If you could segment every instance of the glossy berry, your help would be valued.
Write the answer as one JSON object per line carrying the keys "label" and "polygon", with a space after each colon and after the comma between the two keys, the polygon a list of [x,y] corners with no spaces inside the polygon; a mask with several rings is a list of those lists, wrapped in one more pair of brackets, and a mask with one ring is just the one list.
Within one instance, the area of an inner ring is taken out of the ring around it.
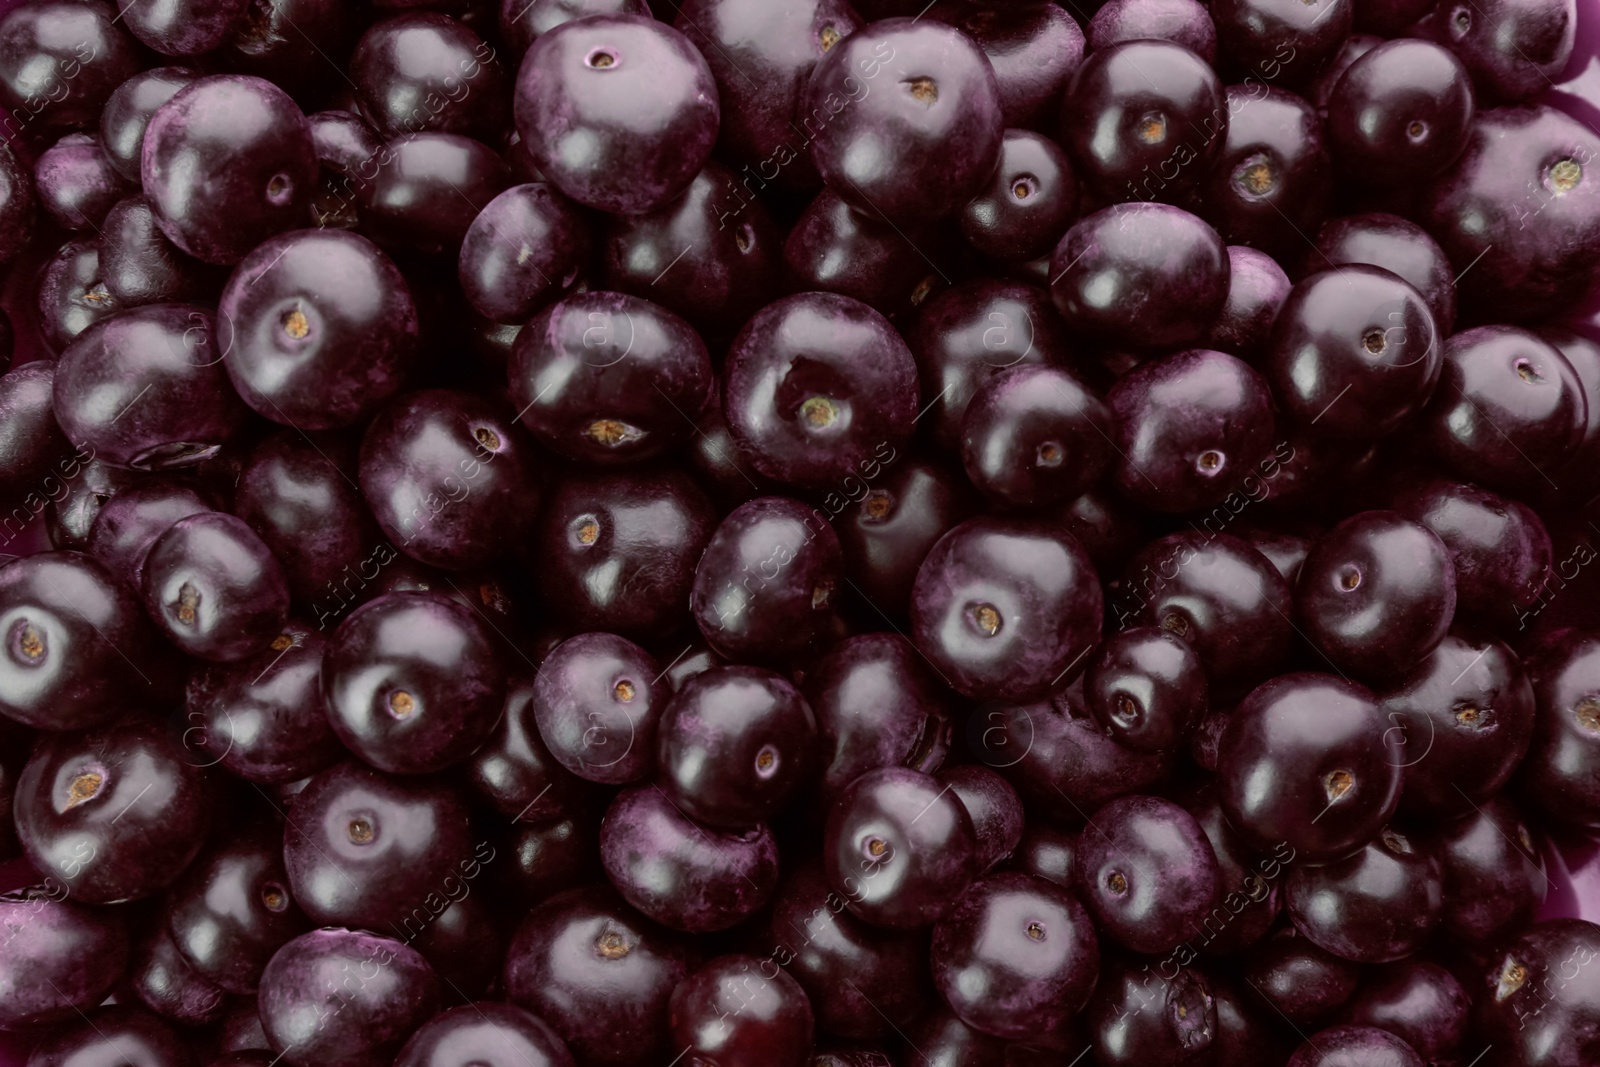
{"label": "glossy berry", "polygon": [[286,428],[267,435],[243,458],[233,491],[233,511],[261,537],[282,565],[294,600],[306,608],[310,621],[319,630],[330,631],[343,607],[366,591],[381,572],[396,560],[400,552],[385,538],[368,509],[358,483],[357,440],[307,436]]}
{"label": "glossy berry", "polygon": [[1556,919],[1532,925],[1495,952],[1488,966],[1477,968],[1476,981],[1469,991],[1475,998],[1476,1031],[1503,1050],[1508,1067],[1549,1067],[1566,1062],[1582,1062],[1600,1053],[1597,1031],[1595,969],[1577,961],[1592,960],[1600,948],[1595,924],[1577,919]]}
{"label": "glossy berry", "polygon": [[1085,35],[1076,18],[1050,5],[1016,4],[998,8],[973,0],[961,0],[929,9],[925,14],[956,27],[980,47],[996,76],[1004,124],[1008,127],[1047,128],[1054,119],[1059,97],[1085,56]]}
{"label": "glossy berry", "polygon": [[505,955],[504,985],[508,1000],[537,1014],[556,1030],[581,1062],[613,1067],[644,1067],[675,1054],[668,1051],[670,996],[692,970],[692,951],[680,937],[639,916],[611,892],[579,888],[552,898],[525,916]]}
{"label": "glossy berry", "polygon": [[473,1063],[494,1067],[573,1067],[575,1062],[562,1039],[542,1019],[519,1007],[501,1002],[478,1002],[449,1009],[433,1017],[413,1033],[394,1062],[397,1067],[461,1067]]}
{"label": "glossy berry", "polygon": [[115,719],[142,692],[151,692],[150,678],[142,676],[154,638],[136,594],[94,558],[75,552],[39,553],[0,568],[0,638],[6,643],[0,661],[0,715],[33,728],[54,731],[79,730]]}
{"label": "glossy berry", "polygon": [[1421,411],[1438,386],[1446,346],[1430,309],[1420,293],[1402,279],[1376,266],[1339,266],[1306,278],[1292,290],[1276,321],[1264,370],[1288,414],[1310,431],[1367,441],[1398,429]]}
{"label": "glossy berry", "polygon": [[1384,713],[1402,732],[1392,740],[1404,740],[1395,758],[1406,765],[1402,809],[1409,813],[1465,817],[1500,790],[1529,749],[1536,718],[1534,693],[1517,655],[1499,641],[1464,638],[1453,634],[1446,637],[1381,696]]}
{"label": "glossy berry", "polygon": [[8,116],[21,116],[29,125],[37,123],[41,132],[89,126],[115,88],[140,68],[138,44],[118,23],[121,16],[110,5],[88,4],[75,0],[50,0],[12,7],[0,21],[0,102]]}
{"label": "glossy berry", "polygon": [[158,1064],[190,1062],[191,1052],[180,1030],[141,1006],[113,1005],[73,1019],[71,1023],[50,1033],[38,1044],[30,1058],[40,1063],[98,1062],[104,1060]]}
{"label": "glossy berry", "polygon": [[906,768],[883,768],[865,773],[843,790],[830,809],[824,840],[824,860],[830,885],[847,899],[852,913],[874,924],[897,928],[924,926],[944,915],[978,872],[975,830],[962,802],[931,777]]}
{"label": "glossy berry", "polygon": [[1112,799],[1150,788],[1170,774],[1176,754],[1141,752],[1121,746],[1111,739],[1082,705],[1081,687],[1073,686],[1049,701],[997,707],[986,705],[968,721],[967,744],[981,762],[1004,773],[1031,806],[1047,818],[1068,825],[1079,825],[1089,813]]}
{"label": "glossy berry", "polygon": [[1487,102],[1520,102],[1546,89],[1559,74],[1573,52],[1577,22],[1577,7],[1566,0],[1497,0],[1476,8],[1466,4],[1438,5],[1425,25],[1425,33],[1451,49],[1472,73],[1474,83]]}
{"label": "glossy berry", "polygon": [[321,670],[323,695],[333,729],[347,749],[378,769],[399,774],[430,773],[460,762],[489,736],[502,710],[506,681],[494,635],[480,617],[458,602],[432,593],[394,593],[374,599],[348,615],[330,637]]}
{"label": "glossy berry", "polygon": [[355,167],[354,201],[361,224],[369,237],[386,248],[454,261],[462,243],[482,205],[489,203],[512,183],[511,171],[495,150],[481,142],[459,134],[429,131],[403,134],[382,145],[375,154]]}
{"label": "glossy berry", "polygon": [[[1600,242],[1600,182],[1592,172],[1593,160],[1600,156],[1600,138],[1582,123],[1552,108],[1534,106],[1487,110],[1476,119],[1463,154],[1426,189],[1419,219],[1449,256],[1460,278],[1458,283],[1462,309],[1471,308],[1477,322],[1533,322],[1557,312],[1574,302],[1592,281],[1593,250]],[[1479,14],[1467,11],[1468,18],[1481,25]]]}
{"label": "glossy berry", "polygon": [[587,791],[580,781],[557,762],[540,736],[534,714],[535,679],[514,672],[506,688],[506,699],[500,719],[487,740],[470,757],[464,770],[469,784],[481,798],[512,823],[540,823],[557,818],[581,805]]}
{"label": "glossy berry", "polygon": [[374,517],[394,548],[418,561],[452,570],[462,570],[491,562],[519,548],[534,523],[538,462],[531,442],[503,402],[463,391],[431,389],[396,396],[369,424],[361,442],[360,488]]}
{"label": "glossy berry", "polygon": [[778,846],[769,828],[761,824],[735,833],[704,828],[683,814],[658,786],[633,786],[613,800],[600,829],[600,857],[607,874],[624,898],[642,913],[667,927],[692,933],[704,933],[733,927],[763,907],[776,887],[778,876]]}
{"label": "glossy berry", "polygon": [[590,463],[621,464],[655,456],[692,436],[715,384],[709,357],[699,337],[685,321],[657,304],[621,293],[589,292],[568,297],[539,313],[519,334],[508,365],[511,398],[519,412],[519,420],[542,444],[569,459]]}
{"label": "glossy berry", "polygon": [[1443,899],[1438,863],[1419,843],[1395,829],[1385,828],[1356,855],[1322,866],[1298,866],[1288,874],[1284,906],[1297,929],[1315,944],[1341,957],[1364,963],[1389,962],[1409,955],[1422,945],[1439,920]]}
{"label": "glossy berry", "polygon": [[1194,209],[1211,223],[1228,243],[1250,245],[1285,259],[1300,252],[1304,233],[1313,232],[1326,212],[1335,183],[1319,114],[1306,100],[1276,85],[1264,86],[1252,79],[1248,84],[1227,87],[1225,108],[1230,114],[1225,143],[1216,167],[1194,193]]}
{"label": "glossy berry", "polygon": [[1171,41],[1188,49],[1210,64],[1215,64],[1217,43],[1215,27],[1207,10],[1194,0],[1111,0],[1095,11],[1086,28],[1090,49],[1099,50],[1124,41],[1154,39]]}
{"label": "glossy berry", "polygon": [[735,174],[717,162],[709,162],[683,193],[647,214],[612,217],[604,247],[603,274],[607,287],[634,293],[657,302],[689,320],[709,338],[725,338],[780,293],[784,236],[763,202],[739,186]]}
{"label": "glossy berry", "polygon": [[1228,296],[1220,313],[1203,342],[1206,347],[1229,353],[1255,365],[1266,347],[1274,324],[1291,290],[1291,282],[1277,261],[1258,250],[1242,245],[1228,245],[1227,253],[1230,266]]}
{"label": "glossy berry", "polygon": [[1296,611],[1304,636],[1314,648],[1340,671],[1377,682],[1399,676],[1434,649],[1450,626],[1455,610],[1455,574],[1446,547],[1430,529],[1395,512],[1371,511],[1348,517],[1314,545],[1300,570],[1296,586]]}
{"label": "glossy berry", "polygon": [[1113,461],[1111,437],[1112,416],[1104,402],[1070,374],[1052,367],[1034,365],[1008,369],[991,376],[968,405],[962,423],[962,458],[969,480],[993,502],[1003,507],[1029,508],[1072,500],[1096,482]]}
{"label": "glossy berry", "polygon": [[1063,236],[1050,257],[1050,294],[1068,324],[1100,342],[1135,348],[1171,348],[1199,341],[1210,327],[1228,296],[1229,263],[1224,242],[1208,224],[1179,208],[1162,204],[1138,203],[1109,207],[1082,218]]}
{"label": "glossy berry", "polygon": [[1070,534],[1052,532],[1045,526],[980,517],[961,524],[942,537],[925,558],[913,589],[911,638],[950,685],[966,696],[1002,700],[1036,699],[1080,671],[1100,635],[1102,600],[1100,584],[1086,555]]}
{"label": "glossy berry", "polygon": [[85,328],[61,355],[54,380],[54,404],[57,420],[71,442],[92,445],[96,456],[108,462],[147,471],[192,465],[212,457],[241,430],[249,414],[227,380],[212,314],[195,305],[158,304],[133,309]]}
{"label": "glossy berry", "polygon": [[[83,462],[72,458],[75,451],[64,439],[54,417],[53,398],[54,364],[46,360],[37,360],[0,376],[0,456],[5,462],[5,473],[0,476],[0,493],[8,500],[19,499],[31,507],[41,498],[60,491],[56,473],[73,478],[82,470]],[[15,531],[8,527],[7,534],[14,536]]]}
{"label": "glossy berry", "polygon": [[820,1030],[859,1041],[889,1039],[897,1028],[907,1027],[931,999],[923,981],[929,964],[926,937],[919,931],[894,930],[865,923],[848,911],[848,897],[832,890],[819,864],[807,864],[790,875],[774,900],[766,933],[774,946],[775,958],[789,958],[787,969],[807,992]]}
{"label": "glossy berry", "polygon": [[1211,682],[1219,686],[1247,684],[1262,680],[1289,655],[1292,637],[1290,586],[1270,561],[1247,542],[1231,534],[1215,532],[1212,515],[1205,532],[1179,532],[1149,543],[1126,566],[1121,584],[1122,596],[1112,603],[1118,626],[1157,626],[1183,639],[1196,650]]}
{"label": "glossy berry", "polygon": [[1256,688],[1231,715],[1220,740],[1217,769],[1222,804],[1230,823],[1256,845],[1268,848],[1286,841],[1306,863],[1328,862],[1352,855],[1376,835],[1396,809],[1401,785],[1401,760],[1393,755],[1385,731],[1389,725],[1368,690],[1330,675],[1303,673],[1280,676]]}
{"label": "glossy berry", "polygon": [[1243,977],[1252,985],[1269,1007],[1277,1010],[1295,1026],[1314,1027],[1329,1022],[1335,1012],[1353,996],[1360,984],[1363,971],[1359,965],[1328,953],[1301,935],[1291,925],[1281,929],[1249,951],[1242,961]]}
{"label": "glossy berry", "polygon": [[219,766],[249,781],[273,784],[295,781],[332,765],[345,755],[324,708],[320,682],[326,634],[303,623],[291,620],[266,648],[250,657],[229,663],[200,665],[191,673],[186,692],[184,744],[192,750],[194,762],[202,766]]}
{"label": "glossy berry", "polygon": [[1130,796],[1111,801],[1090,817],[1094,828],[1081,839],[1073,858],[1077,891],[1106,935],[1137,952],[1155,954],[1166,953],[1191,936],[1216,899],[1219,870],[1216,857],[1202,827],[1187,811],[1170,802],[1152,797]]}
{"label": "glossy berry", "polygon": [[[858,496],[860,501],[847,504],[832,522],[844,550],[849,579],[859,596],[894,618],[906,616],[916,573],[923,559],[942,535],[976,511],[977,497],[960,473],[944,463],[901,457],[872,484],[856,478],[841,486],[845,500]],[[823,499],[829,509],[842,502],[836,492]]]}
{"label": "glossy berry", "polygon": [[[845,37],[859,30],[864,22],[853,6],[840,0],[814,0],[775,7],[750,0],[687,0],[675,9],[674,26],[697,46],[714,76],[722,109],[718,149],[742,171],[748,166],[759,182],[771,182],[783,189],[813,189],[821,182],[807,150],[807,135],[791,123],[815,65]],[[642,0],[584,0],[581,10],[592,14],[596,4],[649,14]],[[542,0],[531,5],[533,14],[575,4],[570,0]]]}
{"label": "glossy berry", "polygon": [[1091,659],[1084,680],[1084,698],[1091,713],[1118,743],[1140,750],[1159,751],[1178,748],[1198,726],[1208,708],[1208,687],[1201,661],[1190,645],[1169,631],[1158,627],[1137,627],[1109,636]]}
{"label": "glossy berry", "polygon": [[697,481],[679,468],[648,465],[572,476],[557,483],[546,498],[536,533],[535,552],[543,562],[534,575],[545,602],[557,606],[564,624],[575,631],[600,630],[643,638],[661,636],[683,622],[697,562],[716,525],[717,512]]}
{"label": "glossy berry", "polygon": [[1600,747],[1600,642],[1591,631],[1562,630],[1532,651],[1527,664],[1537,706],[1533,741],[1521,771],[1525,791],[1539,809],[1558,820],[1578,826],[1600,826],[1600,786],[1590,754]]}
{"label": "glossy berry", "polygon": [[188,484],[156,476],[136,485],[106,501],[90,528],[87,550],[134,590],[138,589],[144,569],[144,559],[152,544],[177,520],[211,510],[211,504]]}
{"label": "glossy berry", "polygon": [[237,268],[218,305],[219,342],[230,378],[247,404],[268,419],[305,430],[338,427],[362,421],[401,386],[415,362],[418,328],[416,310],[405,280],[385,254],[363,236],[337,230],[300,230],[270,239],[251,251]]}
{"label": "glossy berry", "polygon": [[813,1017],[809,1001],[798,983],[771,960],[747,955],[729,955],[716,958],[695,971],[674,991],[669,1007],[674,1046],[681,1046],[696,1057],[726,1067],[804,1067],[809,1058],[813,1039]]}
{"label": "glossy berry", "polygon": [[717,135],[720,110],[716,86],[704,59],[686,37],[662,23],[632,14],[603,14],[562,24],[540,35],[525,58],[517,80],[515,112],[518,132],[544,175],[572,200],[602,210],[633,215],[654,209],[684,190],[705,163]]}
{"label": "glossy berry", "polygon": [[1451,163],[1464,149],[1476,108],[1467,70],[1450,50],[1425,41],[1399,40],[1381,44],[1360,57],[1335,81],[1329,101],[1329,140],[1340,162],[1354,180],[1367,184],[1420,180],[1432,177]]}
{"label": "glossy berry", "polygon": [[119,308],[171,302],[213,301],[226,278],[225,269],[198,261],[177,248],[162,230],[147,199],[137,194],[115,203],[100,224],[100,244],[97,281]]}
{"label": "glossy berry", "polygon": [[142,71],[128,78],[111,93],[100,113],[99,130],[101,144],[112,167],[125,178],[134,182],[139,182],[143,139],[151,116],[177,92],[200,76],[195,71],[179,66],[163,66]]}
{"label": "glossy berry", "polygon": [[37,746],[17,782],[15,813],[18,836],[32,865],[58,880],[72,899],[101,904],[148,897],[173,883],[202,848],[215,816],[209,782],[174,735],[158,722],[135,718],[85,733],[53,735]]}
{"label": "glossy berry", "polygon": [[1210,7],[1216,29],[1221,57],[1265,82],[1281,77],[1291,84],[1308,82],[1348,35],[1352,24],[1353,0],[1317,0],[1309,4],[1296,0],[1222,0]]}
{"label": "glossy berry", "polygon": [[58,224],[69,230],[84,231],[99,227],[108,211],[128,190],[124,180],[111,166],[97,139],[87,134],[70,134],[40,155],[35,167],[35,184],[42,206]]}
{"label": "glossy berry", "polygon": [[999,162],[988,184],[963,208],[959,219],[962,235],[971,247],[983,254],[1001,261],[1026,261],[1050,253],[1076,212],[1079,193],[1077,176],[1063,151],[1048,138],[1028,130],[1007,129],[1003,137]]}
{"label": "glossy berry", "polygon": [[282,568],[259,538],[239,518],[219,512],[203,512],[177,521],[151,545],[144,562],[142,590],[147,611],[170,641],[190,655],[218,662],[238,661],[265,649],[282,631],[288,613],[289,596]]}
{"label": "glossy berry", "polygon": [[1345,1063],[1359,1063],[1367,1067],[1423,1067],[1421,1059],[1405,1041],[1385,1030],[1367,1026],[1339,1026],[1333,1027],[1306,1038],[1289,1061],[1287,1067],[1337,1067]]}
{"label": "glossy berry", "polygon": [[219,1021],[227,1008],[228,994],[197,971],[178,949],[173,936],[164,929],[156,929],[135,953],[128,981],[135,998],[163,1018],[189,1026],[205,1026]]}
{"label": "glossy berry", "polygon": [[820,512],[786,497],[761,497],[740,506],[724,518],[712,536],[697,567],[689,605],[702,635],[714,651],[734,660],[775,661],[804,652],[819,641],[840,590],[843,560],[837,537]]}
{"label": "glossy berry", "polygon": [[974,764],[963,764],[943,769],[936,777],[956,794],[972,820],[977,846],[977,866],[980,874],[988,873],[1010,858],[1019,846],[1025,828],[1025,810],[1018,791],[996,770]]}
{"label": "glossy berry", "polygon": [[428,130],[459,134],[489,142],[500,136],[508,116],[506,77],[492,47],[461,21],[436,12],[416,11],[374,22],[362,36],[350,58],[350,73],[362,114],[384,138]]}
{"label": "glossy berry", "polygon": [[897,224],[952,215],[982,189],[998,159],[1004,126],[999,87],[992,68],[977,45],[955,28],[936,22],[882,20],[844,38],[819,61],[795,116],[811,138],[810,155],[824,179],[839,196],[859,211]]}
{"label": "glossy berry", "polygon": [[721,666],[698,674],[681,685],[662,714],[657,734],[658,785],[687,816],[709,825],[738,830],[775,817],[817,767],[817,726],[814,714],[798,690],[778,675],[753,667]]}
{"label": "glossy berry", "polygon": [[1114,439],[1119,454],[1114,471],[1115,486],[1126,498],[1155,511],[1180,512],[1210,509],[1222,503],[1271,451],[1274,431],[1271,393],[1264,378],[1237,357],[1203,349],[1193,349],[1146,362],[1121,377],[1107,394],[1107,404],[1116,421]]}
{"label": "glossy berry", "polygon": [[[106,500],[139,480],[139,472],[116,466],[99,459],[89,459],[86,463],[74,456],[77,467],[67,464],[62,470],[73,475],[60,499],[49,501],[45,507],[46,528],[52,545],[62,550],[84,550],[95,519]],[[80,451],[79,456],[88,456],[87,449]]]}
{"label": "glossy berry", "polygon": [[484,853],[493,858],[492,846],[473,846],[464,799],[450,786],[436,780],[392,778],[351,759],[314,775],[297,796],[284,836],[284,860],[294,901],[316,924],[342,924],[375,930],[394,929],[410,940],[431,924],[440,908],[432,908],[424,898],[447,888],[441,884],[446,878],[462,878],[481,871]]}
{"label": "glossy berry", "polygon": [[1472,484],[1430,479],[1410,485],[1394,497],[1395,509],[1428,527],[1443,541],[1449,551],[1456,576],[1458,613],[1506,633],[1522,628],[1553,563],[1550,536],[1536,512],[1527,505]]}
{"label": "glossy berry", "polygon": [[1434,963],[1412,959],[1397,962],[1363,987],[1344,1009],[1342,1017],[1354,1025],[1377,1027],[1403,1039],[1427,1064],[1456,1055],[1465,1039],[1470,1015],[1471,1001],[1459,982],[1448,970]]}
{"label": "glossy berry", "polygon": [[917,378],[913,356],[889,322],[863,303],[832,294],[810,293],[788,297],[763,309],[745,327],[730,347],[724,372],[724,412],[736,440],[749,452],[759,472],[783,483],[811,489],[833,488],[850,475],[871,478],[909,442],[917,412]]}
{"label": "glossy berry", "polygon": [[1072,337],[1046,293],[1039,287],[996,279],[979,279],[957,284],[926,301],[906,330],[907,341],[917,360],[921,390],[919,426],[928,426],[932,441],[948,455],[959,456],[962,418],[973,396],[988,378],[1014,366],[1037,364],[1068,365],[1073,356]]}
{"label": "glossy berry", "polygon": [[865,771],[887,766],[902,766],[933,774],[949,750],[951,723],[947,698],[935,675],[910,642],[896,634],[860,634],[840,642],[807,673],[804,688],[806,701],[814,711],[820,736],[819,785],[822,792],[831,797]]}
{"label": "glossy berry", "polygon": [[1494,941],[1530,922],[1553,886],[1530,830],[1514,804],[1504,796],[1488,800],[1477,812],[1450,823],[1424,841],[1439,861],[1445,899],[1452,904],[1441,913],[1441,929],[1446,936],[1474,943]]}
{"label": "glossy berry", "polygon": [[591,229],[588,221],[570,201],[545,182],[513,186],[490,201],[477,216],[463,238],[458,263],[458,278],[464,295],[477,312],[494,321],[521,324],[547,304],[565,293],[578,279]]}
{"label": "glossy berry", "polygon": [[292,899],[283,863],[281,842],[274,832],[252,832],[226,842],[199,858],[166,898],[165,926],[181,956],[198,976],[234,993],[253,993],[266,966],[278,948],[311,925]]}
{"label": "glossy berry", "polygon": [[130,953],[126,913],[114,909],[96,908],[64,900],[62,884],[50,884],[0,893],[0,929],[6,937],[7,951],[0,960],[0,1022],[7,1031],[65,1022],[100,1003],[122,977]]}
{"label": "glossy berry", "polygon": [[1107,964],[1083,1017],[1096,1061],[1106,1067],[1134,1067],[1141,1064],[1162,1063],[1187,1066],[1204,1062],[1217,1038],[1217,1009],[1206,978],[1195,968],[1180,969],[1176,976],[1119,960]]}
{"label": "glossy berry", "polygon": [[1489,488],[1510,492],[1529,479],[1546,479],[1545,470],[1556,470],[1581,441],[1588,411],[1581,381],[1559,350],[1524,330],[1503,326],[1472,329],[1453,335],[1445,345],[1442,374],[1435,397],[1421,420],[1420,432],[1424,442],[1446,467]]}
{"label": "glossy berry", "polygon": [[1457,313],[1456,270],[1432,236],[1419,225],[1394,214],[1371,212],[1328,220],[1317,235],[1316,251],[1308,256],[1308,265],[1317,270],[1360,264],[1382,268],[1400,277],[1423,297],[1432,312],[1442,358],[1442,342],[1452,332]]}
{"label": "glossy berry", "polygon": [[185,86],[151,117],[144,136],[141,159],[141,184],[165,233],[180,249],[208,263],[234,264],[270,235],[299,226],[305,220],[317,177],[316,159],[307,120],[289,96],[269,81],[242,75],[212,75]]}
{"label": "glossy berry", "polygon": [[657,666],[643,649],[620,636],[599,632],[578,635],[561,643],[545,659],[534,682],[532,711],[540,734],[552,757],[570,772],[585,780],[614,785],[639,780],[651,770],[656,756],[658,727],[670,695]]}
{"label": "glossy berry", "polygon": [[1168,199],[1195,184],[1214,166],[1224,146],[1230,115],[1218,74],[1200,56],[1177,42],[1148,39],[1136,39],[1096,48],[1076,71],[1061,104],[1060,142],[1070,154],[1083,181],[1111,201]]}
{"label": "glossy berry", "polygon": [[829,186],[817,194],[791,228],[783,246],[783,260],[790,286],[798,290],[828,292],[858,300],[888,316],[917,306],[946,281],[929,262],[928,254],[942,259],[949,244],[948,231],[914,220],[900,228],[876,214],[855,209]]}
{"label": "glossy berry", "polygon": [[101,278],[98,242],[82,239],[67,241],[46,264],[39,279],[37,307],[40,331],[52,352],[60,352],[91,325],[121,310],[121,305]]}
{"label": "glossy berry", "polygon": [[1245,842],[1229,824],[1213,784],[1206,784],[1184,805],[1203,831],[1217,860],[1216,894],[1210,911],[1188,941],[1208,955],[1222,956],[1256,945],[1266,937],[1279,918],[1281,899],[1281,879],[1286,863],[1298,858],[1290,846],[1280,841],[1266,854]]}
{"label": "glossy berry", "polygon": [[931,957],[934,981],[957,1016],[975,1029],[1004,1038],[1025,1039],[1062,1025],[1087,1003],[1099,973],[1100,953],[1090,915],[1074,896],[1050,882],[1021,873],[1001,873],[977,881],[934,929]]}
{"label": "glossy berry", "polygon": [[434,1014],[440,1005],[440,982],[433,969],[414,948],[395,939],[368,932],[334,928],[311,931],[289,942],[274,955],[262,976],[259,1003],[263,1026],[273,1047],[294,1067],[351,1067],[394,1056],[414,1029]]}
{"label": "glossy berry", "polygon": [[196,0],[157,0],[157,2],[132,6],[123,10],[124,23],[132,34],[155,51],[172,56],[188,56],[211,52],[222,44],[237,28],[248,7],[248,0],[223,0],[215,3]]}

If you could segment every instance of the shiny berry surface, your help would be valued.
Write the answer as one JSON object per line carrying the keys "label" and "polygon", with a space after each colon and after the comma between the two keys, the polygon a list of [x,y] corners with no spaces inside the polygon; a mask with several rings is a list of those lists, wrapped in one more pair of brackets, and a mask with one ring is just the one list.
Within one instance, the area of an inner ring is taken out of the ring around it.
{"label": "shiny berry surface", "polygon": [[932,777],[906,768],[884,768],[861,775],[842,792],[829,811],[824,860],[831,886],[849,899],[852,913],[876,925],[902,929],[930,924],[944,914],[977,873],[976,834],[964,805]]}
{"label": "shiny berry surface", "polygon": [[663,711],[657,733],[657,762],[661,788],[685,814],[703,823],[735,830],[765,821],[780,812],[817,764],[818,732],[815,714],[799,691],[781,677],[754,667],[715,666],[685,681]]}
{"label": "shiny berry surface", "polygon": [[1053,532],[1043,526],[981,517],[957,526],[937,542],[921,566],[913,589],[912,636],[951,686],[966,696],[1005,700],[1034,699],[1081,671],[1100,634],[1103,594],[1089,559],[1071,535]]}
{"label": "shiny berry surface", "polygon": [[669,26],[634,14],[602,14],[561,24],[537,38],[518,76],[515,97],[516,126],[542,171],[563,193],[580,203],[606,211],[637,214],[655,208],[684,190],[707,158],[718,131],[720,109],[713,74],[689,40]]}
{"label": "shiny berry surface", "polygon": [[350,614],[329,637],[321,669],[322,693],[334,731],[349,750],[378,769],[401,774],[430,773],[460,762],[486,739],[500,716],[507,682],[493,633],[469,608],[444,597],[423,593],[394,593],[375,599]]}
{"label": "shiny berry surface", "polygon": [[37,748],[18,779],[15,812],[18,835],[32,865],[56,878],[74,900],[101,904],[148,897],[174,882],[203,846],[215,818],[213,786],[174,735],[157,722],[134,718],[89,732],[56,735]]}
{"label": "shiny berry surface", "polygon": [[1075,897],[1049,882],[1025,874],[1005,873],[978,880],[934,929],[932,960],[935,982],[957,1015],[976,1030],[1019,1040],[1063,1023],[1088,1000],[1101,955],[1089,914]]}

